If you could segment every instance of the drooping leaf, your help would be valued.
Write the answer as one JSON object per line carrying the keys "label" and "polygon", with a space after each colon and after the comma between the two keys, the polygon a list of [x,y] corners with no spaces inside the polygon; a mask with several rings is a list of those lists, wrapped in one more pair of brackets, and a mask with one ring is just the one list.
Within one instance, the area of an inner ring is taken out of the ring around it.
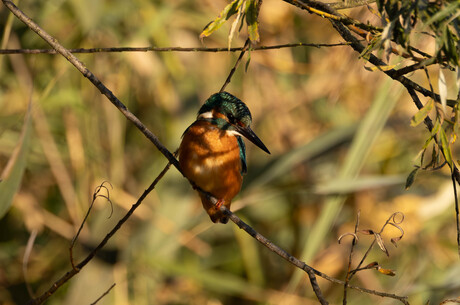
{"label": "drooping leaf", "polygon": [[429,99],[427,103],[412,117],[410,125],[414,127],[417,126],[424,121],[424,120],[429,114],[433,108],[434,104],[434,101],[431,99]]}
{"label": "drooping leaf", "polygon": [[385,246],[382,238],[380,234],[375,232],[374,235],[377,243],[381,250],[388,256],[389,256],[389,253]]}
{"label": "drooping leaf", "polygon": [[206,26],[200,35],[200,38],[208,37],[210,35],[215,31],[221,27],[231,16],[237,13],[239,8],[242,4],[244,0],[234,0],[223,9],[217,18]]}
{"label": "drooping leaf", "polygon": [[[240,4],[237,15],[233,23],[232,24],[230,32],[228,38],[228,49],[230,49],[233,38],[236,32],[237,27],[240,22],[244,16],[244,13],[242,9],[242,7]],[[240,28],[239,30],[241,30],[241,25]],[[242,21],[241,24],[243,23]]]}
{"label": "drooping leaf", "polygon": [[431,135],[434,136],[437,134],[441,126],[441,122],[438,120],[436,120],[435,124],[432,130]]}
{"label": "drooping leaf", "polygon": [[408,176],[406,180],[405,189],[407,190],[411,187],[415,180],[416,175],[418,172],[420,168],[421,167],[416,167]]}
{"label": "drooping leaf", "polygon": [[446,162],[450,165],[448,166],[452,166],[452,154],[450,146],[445,132],[443,128],[440,128],[440,132],[439,133],[441,141],[442,149]]}
{"label": "drooping leaf", "polygon": [[382,268],[379,265],[377,268],[377,271],[385,275],[391,276],[395,276],[396,274],[394,270]]}
{"label": "drooping leaf", "polygon": [[438,84],[439,92],[441,103],[444,113],[446,113],[447,99],[447,86],[445,77],[443,71],[442,73],[442,69],[440,69],[439,72]]}
{"label": "drooping leaf", "polygon": [[256,0],[247,0],[246,5],[246,20],[248,27],[248,32],[249,38],[253,44],[259,41],[260,39],[258,27],[258,4],[257,6],[258,1]]}

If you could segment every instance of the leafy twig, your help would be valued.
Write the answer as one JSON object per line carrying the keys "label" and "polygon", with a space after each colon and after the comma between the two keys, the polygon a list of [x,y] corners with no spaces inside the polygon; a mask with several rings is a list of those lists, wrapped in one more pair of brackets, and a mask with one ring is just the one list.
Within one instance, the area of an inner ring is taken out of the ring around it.
{"label": "leafy twig", "polygon": [[[414,89],[427,97],[431,97],[440,104],[441,100],[439,95],[423,87],[409,79],[401,75],[395,69],[383,70],[381,71],[393,79],[401,83],[405,87]],[[348,42],[353,49],[360,54],[365,50],[365,46],[361,44],[359,40],[351,34],[348,28],[344,24],[342,20],[335,18],[327,18],[346,42]],[[305,10],[310,12],[309,7],[315,7],[331,15],[340,16],[337,12],[327,5],[327,4],[312,0],[282,0],[284,1]],[[369,54],[369,58],[367,60],[376,67],[383,66],[387,66],[384,62],[373,54]],[[453,107],[457,104],[456,100],[450,99],[446,101],[448,106]]]}

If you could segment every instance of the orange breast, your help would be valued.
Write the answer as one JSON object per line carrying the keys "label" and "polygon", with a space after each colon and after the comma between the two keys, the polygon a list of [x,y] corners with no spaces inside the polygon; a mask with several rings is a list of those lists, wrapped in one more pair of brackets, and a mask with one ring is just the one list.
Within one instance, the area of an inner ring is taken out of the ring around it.
{"label": "orange breast", "polygon": [[212,194],[218,199],[223,199],[226,206],[229,207],[231,201],[241,189],[242,182],[240,153],[236,137],[228,134],[206,121],[197,121],[191,125],[184,135],[179,150],[179,161],[184,174],[198,186],[204,190]]}

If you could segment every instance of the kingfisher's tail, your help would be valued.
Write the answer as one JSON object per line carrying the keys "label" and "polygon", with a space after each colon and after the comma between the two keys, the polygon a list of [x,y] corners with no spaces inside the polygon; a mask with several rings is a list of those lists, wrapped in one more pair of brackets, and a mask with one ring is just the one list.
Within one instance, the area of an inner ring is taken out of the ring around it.
{"label": "kingfisher's tail", "polygon": [[[224,216],[224,214],[210,201],[206,195],[199,192],[200,197],[204,208],[208,214],[210,218],[214,223],[218,223],[219,222],[225,224],[228,222],[228,217]],[[230,207],[230,203],[225,202],[225,206],[229,209]]]}

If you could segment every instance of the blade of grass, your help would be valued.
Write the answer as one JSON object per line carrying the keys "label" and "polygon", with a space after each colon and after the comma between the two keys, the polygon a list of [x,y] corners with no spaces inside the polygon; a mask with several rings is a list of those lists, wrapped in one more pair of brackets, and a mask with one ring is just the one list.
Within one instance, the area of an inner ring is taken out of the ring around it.
{"label": "blade of grass", "polygon": [[29,148],[30,138],[30,122],[31,104],[29,101],[29,106],[25,118],[21,134],[18,143],[0,177],[0,219],[7,213],[11,206],[14,196],[19,188],[27,162],[27,153]]}
{"label": "blade of grass", "polygon": [[247,187],[255,188],[266,184],[285,175],[298,165],[315,156],[317,156],[349,138],[356,132],[356,125],[353,126],[341,127],[325,133],[308,143],[286,153],[280,156],[269,165],[266,168],[262,173],[258,174],[254,180],[250,180],[246,178],[245,183]]}
{"label": "blade of grass", "polygon": [[[337,175],[337,179],[355,179],[363,166],[373,144],[382,130],[402,91],[401,87],[396,90],[391,85],[392,81],[386,80],[379,89],[371,106],[358,129],[346,158]],[[347,196],[345,195],[336,195],[327,199],[316,223],[307,235],[305,246],[300,258],[306,262],[310,262],[319,249],[322,243],[326,240],[326,236],[341,210],[343,204]],[[304,274],[296,270],[291,278],[287,291],[293,291],[297,286]]]}

